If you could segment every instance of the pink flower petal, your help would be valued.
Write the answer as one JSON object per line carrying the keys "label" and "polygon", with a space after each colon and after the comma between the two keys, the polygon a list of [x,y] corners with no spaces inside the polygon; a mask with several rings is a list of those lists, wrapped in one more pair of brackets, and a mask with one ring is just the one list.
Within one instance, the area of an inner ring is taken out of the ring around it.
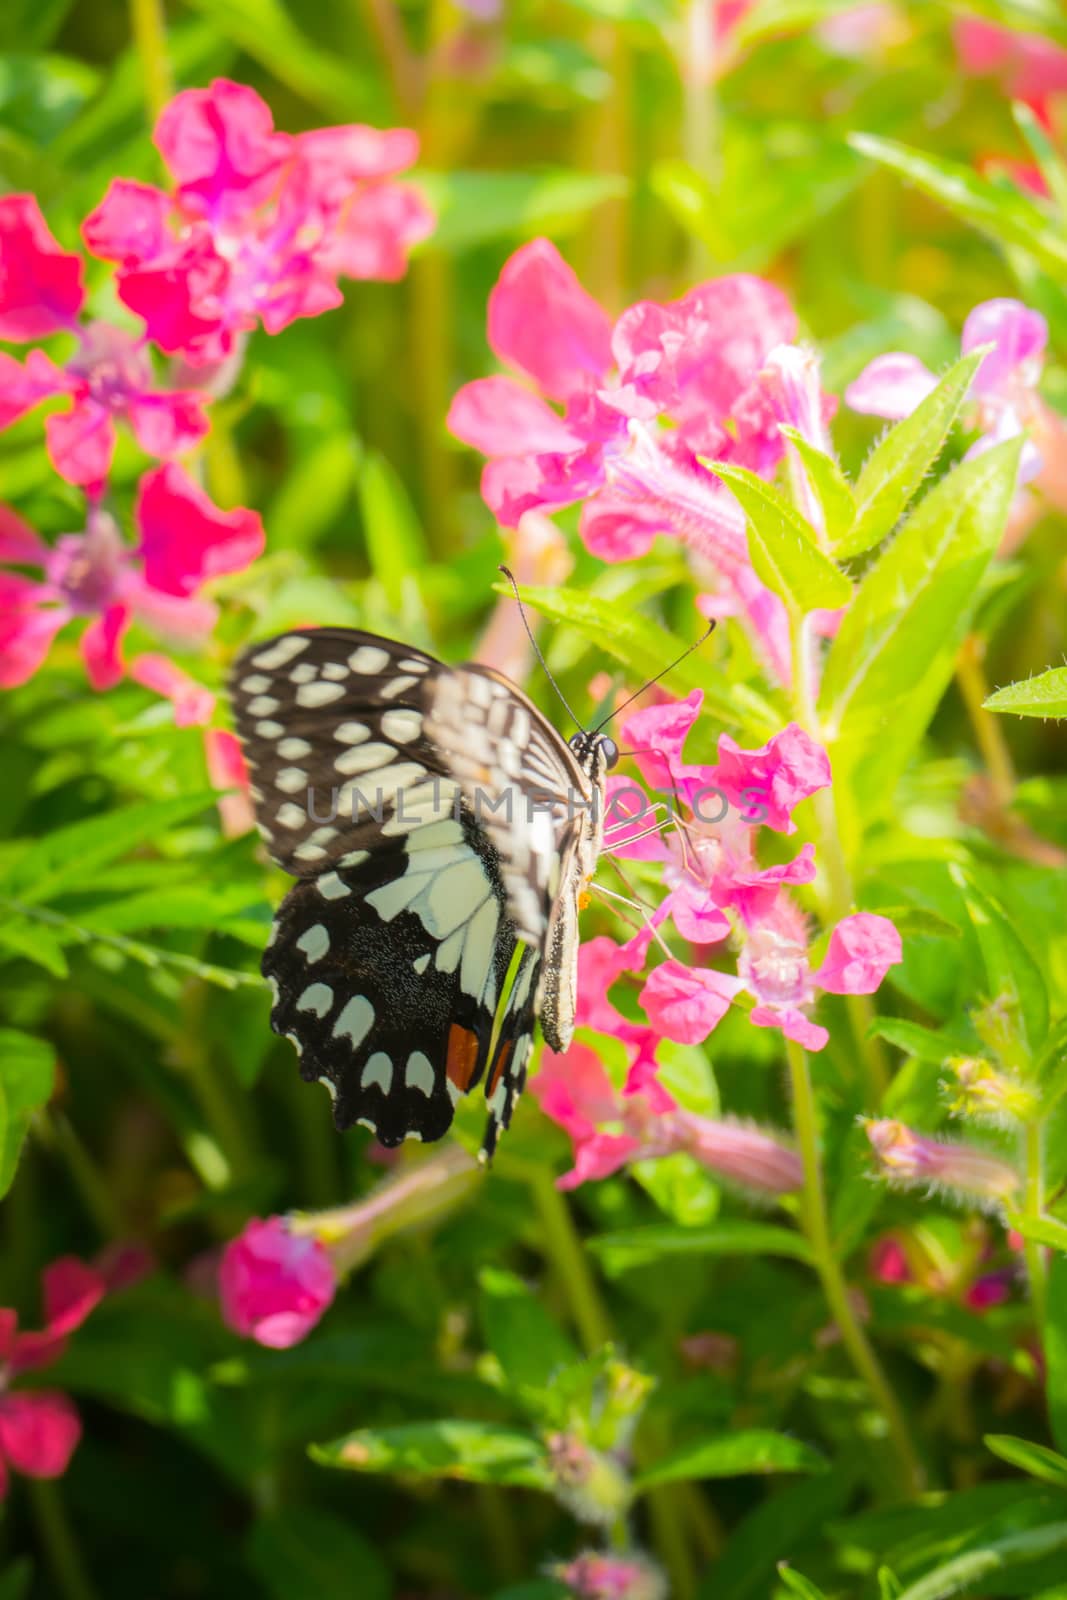
{"label": "pink flower petal", "polygon": [[101,203],[86,219],[82,226],[82,235],[88,249],[97,257],[128,267],[156,260],[172,243],[168,222],[172,204],[169,196],[157,188],[131,180],[115,179],[111,183]]}
{"label": "pink flower petal", "polygon": [[583,1141],[575,1150],[575,1167],[557,1180],[557,1187],[562,1190],[572,1190],[584,1182],[602,1179],[619,1170],[642,1149],[641,1141],[631,1135],[598,1132]]}
{"label": "pink flower petal", "polygon": [[682,752],[690,731],[698,718],[703,701],[703,691],[695,688],[683,701],[672,701],[651,705],[630,714],[621,729],[621,739],[625,746],[634,750],[636,763],[647,783],[654,789],[673,790],[683,767]]}
{"label": "pink flower petal", "polygon": [[964,354],[984,344],[993,344],[994,348],[983,357],[971,391],[981,398],[1002,397],[1014,378],[1029,386],[1036,384],[1041,371],[1048,335],[1047,321],[1042,314],[1013,299],[1000,298],[977,305],[966,318],[961,340],[961,348]]}
{"label": "pink flower petal", "polygon": [[65,387],[61,373],[42,352],[32,352],[38,359],[33,363],[28,359],[25,366],[5,353],[0,353],[0,429],[10,426],[43,400],[63,391]]}
{"label": "pink flower petal", "polygon": [[0,503],[0,561],[23,565],[40,566],[47,547],[36,533],[11,507]]}
{"label": "pink flower petal", "polygon": [[313,187],[320,192],[327,187],[330,191],[330,204],[341,204],[350,197],[354,185],[367,180],[394,176],[412,166],[418,158],[419,138],[414,130],[403,128],[381,129],[361,123],[316,129],[296,136],[294,141],[298,157],[313,174]]}
{"label": "pink flower petal", "polygon": [[738,978],[706,968],[690,968],[675,960],[667,960],[651,973],[640,996],[640,1002],[653,1025],[665,1036],[678,1042],[689,1044],[702,1042],[714,1029],[726,1014],[732,1000],[744,985]]}
{"label": "pink flower petal", "polygon": [[219,1292],[223,1318],[234,1331],[270,1348],[288,1348],[305,1338],[332,1302],[336,1288],[336,1276],[327,1251],[316,1237],[291,1233],[284,1218],[276,1216],[265,1220],[252,1219],[241,1233],[225,1247],[219,1269]]}
{"label": "pink flower petal", "polygon": [[131,620],[129,607],[122,603],[115,603],[107,608],[101,617],[93,620],[82,635],[80,647],[91,686],[98,691],[104,691],[114,686],[121,680],[124,670],[121,648],[122,638]]}
{"label": "pink flower petal", "polygon": [[874,359],[845,390],[845,401],[852,410],[890,420],[903,420],[936,388],[937,380],[919,358],[905,353],[888,353]]}
{"label": "pink flower petal", "polygon": [[51,589],[30,579],[0,573],[0,688],[12,688],[24,683],[40,668],[47,656],[56,632],[69,620],[71,614],[67,606],[46,604],[51,595]]}
{"label": "pink flower petal", "polygon": [[715,902],[708,888],[686,876],[669,895],[670,915],[679,934],[690,943],[702,946],[719,943],[731,933],[730,920]]}
{"label": "pink flower petal", "polygon": [[103,1298],[107,1287],[105,1279],[99,1271],[73,1256],[68,1256],[56,1260],[45,1269],[42,1278],[45,1317],[49,1331],[66,1335],[81,1325]]}
{"label": "pink flower petal", "polygon": [[490,377],[465,384],[453,398],[446,424],[454,436],[490,457],[569,452],[583,448],[584,440],[567,426],[566,422],[541,399],[515,381],[505,377]]}
{"label": "pink flower petal", "polygon": [[209,88],[181,91],[167,104],[157,123],[153,139],[177,185],[182,204],[203,214],[232,215],[253,209],[269,197],[277,185],[283,163],[292,155],[293,142],[289,136],[274,132],[271,109],[252,88],[224,79],[215,79]]}
{"label": "pink flower petal", "polygon": [[0,199],[0,338],[17,342],[33,340],[70,328],[78,316],[84,297],[81,258],[63,251],[49,230],[35,198],[30,195],[8,195]]}
{"label": "pink flower petal", "polygon": [[531,1092],[545,1114],[560,1125],[574,1140],[588,1137],[598,1123],[613,1120],[618,1114],[618,1096],[597,1053],[587,1045],[575,1043],[563,1056],[545,1048],[537,1074],[531,1081]]}
{"label": "pink flower petal", "polygon": [[179,727],[205,725],[214,713],[216,698],[212,692],[192,678],[166,656],[159,653],[143,653],[134,658],[129,667],[130,678],[171,701],[174,707],[175,725]]}
{"label": "pink flower petal", "polygon": [[157,393],[148,393],[132,398],[126,408],[127,417],[137,442],[145,453],[163,460],[191,451],[208,433],[210,424],[205,408],[210,397],[197,391],[174,391]]}
{"label": "pink flower petal", "polygon": [[0,1453],[19,1473],[36,1478],[56,1478],[65,1472],[81,1435],[81,1424],[72,1402],[63,1394],[51,1391],[0,1394]]}
{"label": "pink flower petal", "polygon": [[871,994],[878,989],[889,967],[903,961],[901,935],[889,919],[872,913],[857,913],[842,920],[833,931],[825,959],[813,979],[826,992],[840,994]]}
{"label": "pink flower petal", "polygon": [[118,278],[119,297],[130,310],[143,319],[147,336],[168,354],[181,354],[191,363],[212,363],[230,354],[236,332],[255,326],[251,314],[227,314],[227,293],[231,276],[230,265],[215,249],[211,239],[201,234],[153,264],[123,269]]}
{"label": "pink flower petal", "polygon": [[409,251],[433,233],[436,217],[417,189],[407,183],[379,182],[370,185],[350,199],[324,259],[332,271],[356,280],[399,281],[407,271]]}
{"label": "pink flower petal", "polygon": [[69,412],[51,414],[44,422],[49,457],[58,474],[68,481],[83,487],[92,495],[103,487],[109,472],[116,443],[116,431],[110,413],[94,400],[77,401]]}
{"label": "pink flower petal", "polygon": [[611,323],[606,313],[581,286],[575,274],[551,242],[540,237],[519,248],[506,263],[489,297],[488,330],[489,344],[498,358],[527,372],[549,398],[562,400],[604,376],[611,364]]}
{"label": "pink flower petal", "polygon": [[203,583],[222,574],[242,571],[261,554],[266,540],[259,514],[239,507],[229,512],[220,510],[182,468],[172,464],[153,469],[141,479],[134,516],[140,533],[145,579],[149,586],[170,595],[189,596]]}
{"label": "pink flower petal", "polygon": [[797,831],[790,814],[804,800],[830,784],[831,776],[829,760],[824,750],[798,725],[790,724],[760,749],[745,751],[728,735],[722,734],[719,739],[717,764],[702,775],[708,782],[721,788],[730,803],[745,820],[788,834]]}
{"label": "pink flower petal", "polygon": [[749,1022],[758,1027],[780,1029],[787,1037],[812,1052],[820,1052],[829,1041],[829,1032],[823,1027],[814,1023],[798,1007],[758,1005],[749,1013]]}

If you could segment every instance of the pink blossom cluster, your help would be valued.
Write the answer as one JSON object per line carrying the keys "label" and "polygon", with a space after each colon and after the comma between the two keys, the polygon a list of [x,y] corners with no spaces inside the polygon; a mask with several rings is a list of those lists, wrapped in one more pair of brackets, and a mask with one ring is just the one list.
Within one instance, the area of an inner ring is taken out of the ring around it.
{"label": "pink blossom cluster", "polygon": [[[808,921],[789,889],[810,882],[815,874],[814,847],[807,843],[790,862],[762,867],[758,859],[753,797],[759,795],[762,826],[782,835],[794,832],[793,809],[831,781],[825,752],[792,723],[760,749],[744,751],[727,735],[720,736],[716,764],[686,762],[683,750],[703,698],[696,690],[685,701],[639,709],[621,730],[646,783],[676,796],[672,828],[649,831],[645,792],[624,777],[609,778],[608,817],[621,817],[609,831],[609,850],[619,858],[659,862],[666,892],[645,926],[622,945],[602,936],[583,944],[579,959],[579,1024],[620,1039],[629,1056],[625,1084],[617,1091],[595,1052],[579,1040],[562,1058],[547,1051],[531,1089],[544,1110],[568,1132],[574,1143],[575,1167],[562,1181],[564,1188],[614,1171],[625,1163],[684,1150],[728,1181],[756,1194],[775,1195],[800,1187],[801,1169],[797,1156],[775,1135],[736,1122],[708,1120],[681,1110],[659,1080],[658,1047],[664,1038],[691,1045],[707,1040],[732,1005],[743,1005],[753,1026],[776,1029],[811,1051],[824,1049],[830,1035],[811,1015],[818,993],[869,994],[877,990],[889,967],[901,961],[901,938],[889,919],[864,911],[845,917],[833,928],[822,962],[812,963]],[[657,945],[667,953],[645,976],[638,996],[648,1024],[628,1021],[607,996],[612,985],[627,974],[639,974]],[[693,803],[712,789],[726,798],[721,818]],[[662,941],[667,923],[693,953],[682,961]]]}
{"label": "pink blossom cluster", "polygon": [[[9,509],[0,507],[0,561],[13,570],[0,570],[0,687],[21,684],[40,667],[60,629],[84,621],[79,644],[90,682],[102,690],[128,675],[172,700],[179,724],[208,721],[215,699],[162,652],[148,651],[125,663],[122,638],[135,620],[170,646],[203,644],[214,629],[218,609],[204,591],[214,578],[245,570],[264,548],[263,524],[254,510],[218,508],[182,460],[191,456],[207,436],[212,393],[233,380],[245,336],[260,325],[270,334],[341,304],[340,277],[396,279],[405,269],[408,249],[428,234],[433,220],[416,190],[396,177],[416,159],[417,139],[409,130],[348,125],[290,135],[275,130],[268,106],[248,86],[217,79],[208,89],[182,91],[163,109],[154,138],[170,177],[168,190],[117,178],[81,230],[89,252],[114,266],[114,292],[132,317],[129,327],[85,317],[88,299],[83,258],[59,245],[30,194],[0,198],[0,341],[33,346],[23,360],[0,352],[0,428],[9,427],[45,401],[53,405],[44,421],[45,444],[55,472],[86,495],[83,524],[49,545]],[[125,538],[106,499],[120,425],[156,464],[141,476],[133,509],[134,543]]]}
{"label": "pink blossom cluster", "polygon": [[551,242],[540,238],[521,247],[506,263],[488,301],[488,341],[495,355],[519,375],[476,379],[456,393],[447,419],[453,434],[488,456],[482,479],[482,496],[504,527],[514,527],[527,510],[551,511],[581,502],[581,536],[591,552],[611,562],[647,553],[659,533],[676,537],[691,551],[698,574],[717,586],[709,610],[740,615],[774,677],[787,684],[790,674],[787,620],[783,603],[757,578],[749,559],[743,515],[736,501],[705,463],[729,461],[770,477],[784,457],[783,421],[816,431],[818,444],[832,406],[820,392],[815,366],[793,347],[797,318],[782,290],[751,274],[732,274],[704,283],[674,303],[638,302],[613,321],[586,291]]}

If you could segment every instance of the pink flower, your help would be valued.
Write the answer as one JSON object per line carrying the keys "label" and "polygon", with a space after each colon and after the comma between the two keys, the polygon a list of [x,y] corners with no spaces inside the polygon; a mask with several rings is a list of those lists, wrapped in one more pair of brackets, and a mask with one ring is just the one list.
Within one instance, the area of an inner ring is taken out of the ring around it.
{"label": "pink flower", "polygon": [[889,967],[900,963],[903,959],[901,935],[887,918],[872,913],[857,913],[842,920],[832,932],[826,956],[813,979],[824,991],[837,994],[872,994],[879,988]]}
{"label": "pink flower", "polygon": [[303,1340],[333,1301],[337,1278],[324,1244],[312,1236],[293,1234],[283,1217],[275,1216],[266,1220],[254,1219],[225,1247],[219,1270],[219,1288],[223,1318],[235,1332],[270,1348],[287,1348]]}
{"label": "pink flower", "polygon": [[[167,638],[200,639],[210,633],[217,615],[214,605],[198,596],[199,588],[212,577],[244,569],[263,548],[264,535],[258,514],[242,510],[222,513],[180,467],[172,465],[152,469],[141,481],[134,517],[141,542],[137,549],[125,544],[111,515],[91,507],[83,533],[63,535],[50,547],[8,508],[0,512],[0,562],[42,569],[41,579],[0,570],[0,688],[25,682],[43,663],[56,632],[72,620],[89,619],[79,644],[93,688],[111,688],[122,676],[121,639],[134,617]],[[144,672],[158,677],[158,668],[150,663]]]}
{"label": "pink flower", "polygon": [[81,327],[77,320],[83,301],[80,260],[59,250],[32,196],[7,196],[0,201],[0,337],[22,342],[61,331],[73,333],[79,342],[75,354],[60,368],[42,350],[31,351],[23,364],[8,354],[0,354],[0,428],[6,428],[46,399],[69,397],[70,409],[52,414],[44,422],[51,463],[61,476],[98,496],[109,472],[116,443],[115,421],[125,420],[144,452],[165,460],[193,449],[208,431],[205,396],[196,392],[157,390],[143,338],[99,321]]}
{"label": "pink flower", "polygon": [[482,496],[504,526],[514,526],[528,509],[553,510],[582,500],[581,536],[592,553],[613,561],[647,552],[658,533],[676,537],[719,575],[734,609],[745,618],[775,674],[787,682],[789,663],[783,607],[758,580],[749,563],[744,518],[732,497],[701,459],[735,460],[765,473],[773,470],[783,451],[774,408],[758,374],[771,349],[793,338],[796,318],[781,292],[760,278],[738,273],[703,284],[675,303],[636,303],[612,326],[550,242],[540,239],[520,248],[506,264],[489,300],[489,340],[495,354],[534,386],[501,375],[473,381],[456,393],[447,422],[454,434],[489,457],[482,479]]}
{"label": "pink flower", "polygon": [[1029,102],[1047,120],[1049,113],[1047,102],[1050,97],[1067,92],[1067,51],[1040,35],[1019,32],[976,18],[959,18],[954,27],[954,37],[961,64],[965,71],[977,76],[997,76],[1002,80],[1006,93],[1012,98]]}
{"label": "pink flower", "polygon": [[274,131],[270,109],[251,88],[219,78],[208,89],[183,91],[163,110],[154,138],[175,184],[170,194],[137,182],[116,179],[82,231],[92,253],[117,263],[119,298],[144,321],[148,336],[169,353],[180,353],[193,365],[224,361],[241,335],[260,324],[274,334],[300,317],[317,315],[342,303],[337,277],[396,279],[406,270],[407,251],[432,230],[432,216],[414,189],[393,180],[417,158],[417,136],[407,129],[379,130],[361,124],[326,128],[294,136]]}
{"label": "pink flower", "polygon": [[[1043,315],[1010,298],[985,301],[974,308],[965,322],[960,345],[963,355],[987,343],[994,346],[983,358],[971,387],[981,436],[967,454],[973,457],[999,442],[1025,432],[1041,420],[1041,405],[1037,392],[1047,341],[1047,324]],[[845,399],[853,410],[894,420],[907,416],[936,387],[937,379],[916,356],[896,352],[875,358],[846,390]],[[1029,438],[1024,446],[1020,466],[1020,483],[1030,482],[1043,466],[1040,450]]]}
{"label": "pink flower", "polygon": [[551,1575],[568,1588],[575,1600],[666,1600],[669,1592],[666,1576],[649,1559],[638,1553],[623,1554],[604,1554],[587,1550],[567,1563],[555,1564]]}
{"label": "pink flower", "polygon": [[905,1186],[920,1186],[952,1192],[962,1199],[977,1203],[1009,1201],[1018,1193],[1021,1180],[1015,1168],[999,1158],[974,1146],[931,1138],[918,1133],[898,1121],[883,1119],[865,1123],[865,1130],[882,1175]]}
{"label": "pink flower", "polygon": [[227,838],[239,836],[250,831],[254,825],[254,813],[250,793],[250,777],[238,739],[231,731],[220,729],[206,729],[204,736],[205,758],[210,782],[215,789],[221,791],[218,806],[223,833]]}
{"label": "pink flower", "polygon": [[12,1391],[9,1385],[23,1373],[50,1367],[65,1351],[70,1334],[84,1321],[105,1294],[108,1285],[102,1274],[73,1257],[62,1258],[44,1270],[42,1281],[46,1325],[42,1332],[19,1333],[17,1313],[10,1309],[0,1310],[0,1498],[7,1492],[9,1467],[29,1477],[54,1478],[64,1474],[80,1438],[81,1426],[75,1407],[65,1394],[49,1390]]}
{"label": "pink flower", "polygon": [[129,665],[129,675],[131,679],[172,702],[174,709],[174,720],[177,727],[200,726],[209,721],[215,709],[216,698],[214,694],[187,674],[165,655],[155,652],[141,653]]}

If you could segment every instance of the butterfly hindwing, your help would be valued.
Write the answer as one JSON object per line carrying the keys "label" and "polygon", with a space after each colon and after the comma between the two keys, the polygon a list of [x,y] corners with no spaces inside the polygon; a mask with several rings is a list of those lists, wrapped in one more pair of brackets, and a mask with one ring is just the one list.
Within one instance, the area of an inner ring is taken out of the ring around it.
{"label": "butterfly hindwing", "polygon": [[482,1147],[486,1159],[493,1155],[501,1132],[509,1127],[514,1110],[525,1083],[528,1061],[532,1051],[541,956],[536,948],[524,947],[511,990],[507,997],[498,1036],[488,1070],[485,1092],[489,1116]]}
{"label": "butterfly hindwing", "polygon": [[457,1098],[478,1083],[485,1071],[495,1009],[515,943],[504,914],[499,876],[490,851],[469,824],[447,820],[428,827],[355,868],[342,868],[296,884],[281,906],[262,969],[276,990],[271,1027],[291,1040],[300,1053],[302,1077],[328,1085],[338,1128],[361,1122],[373,1128],[382,1143],[393,1146],[409,1135],[432,1141],[447,1131]]}

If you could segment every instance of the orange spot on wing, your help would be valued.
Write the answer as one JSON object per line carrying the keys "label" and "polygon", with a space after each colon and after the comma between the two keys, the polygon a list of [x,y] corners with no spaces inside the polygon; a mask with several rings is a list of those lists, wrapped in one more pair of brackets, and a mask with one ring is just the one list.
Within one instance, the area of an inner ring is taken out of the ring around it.
{"label": "orange spot on wing", "polygon": [[488,1084],[485,1091],[487,1100],[493,1097],[503,1072],[510,1057],[514,1041],[508,1040],[498,1052],[497,1058]]}
{"label": "orange spot on wing", "polygon": [[446,1061],[446,1074],[457,1090],[464,1093],[468,1090],[477,1062],[479,1050],[479,1040],[475,1032],[454,1022],[450,1028]]}

